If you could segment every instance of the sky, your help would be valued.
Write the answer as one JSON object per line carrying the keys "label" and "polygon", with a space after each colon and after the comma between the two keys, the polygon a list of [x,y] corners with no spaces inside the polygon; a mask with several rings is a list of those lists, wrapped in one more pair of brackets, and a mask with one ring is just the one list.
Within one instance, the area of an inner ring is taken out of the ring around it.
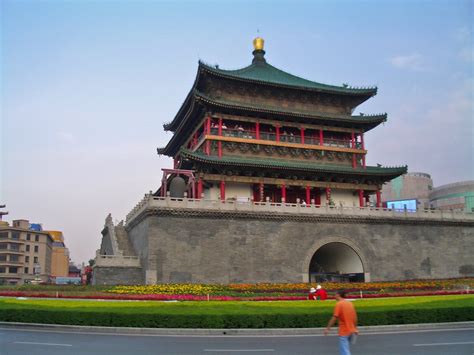
{"label": "sky", "polygon": [[387,113],[389,121],[366,134],[367,164],[393,166],[408,165],[408,170],[430,173],[435,186],[474,179],[473,88],[473,0],[410,1],[365,0],[361,1],[131,1],[95,0],[82,1],[2,0],[1,4],[0,93],[0,204],[6,204],[9,214],[4,220],[25,219],[42,224],[45,229],[62,230],[74,263],[88,262],[100,246],[102,228],[108,213],[119,222],[146,193],[159,187],[162,168],[172,166],[170,159],[156,155],[156,148],[164,146],[171,137],[161,126],[173,119],[193,84],[199,59],[224,69],[236,69],[249,65],[252,59],[252,41],[258,34],[264,38],[267,61],[278,68],[313,81],[335,85],[378,86],[378,94],[357,108],[355,113]]}

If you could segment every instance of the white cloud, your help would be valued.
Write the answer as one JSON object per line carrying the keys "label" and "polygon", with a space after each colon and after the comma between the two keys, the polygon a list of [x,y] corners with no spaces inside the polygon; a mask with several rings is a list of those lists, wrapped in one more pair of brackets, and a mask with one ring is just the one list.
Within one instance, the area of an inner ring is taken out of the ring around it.
{"label": "white cloud", "polygon": [[395,56],[389,59],[390,62],[394,67],[402,69],[407,69],[419,71],[426,69],[423,63],[423,56],[417,53],[412,53],[414,54],[406,55],[401,55]]}

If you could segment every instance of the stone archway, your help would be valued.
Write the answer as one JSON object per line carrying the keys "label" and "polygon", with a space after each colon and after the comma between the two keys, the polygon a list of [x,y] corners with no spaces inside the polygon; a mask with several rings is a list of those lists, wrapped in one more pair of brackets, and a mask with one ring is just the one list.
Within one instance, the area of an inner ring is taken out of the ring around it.
{"label": "stone archway", "polygon": [[360,281],[370,282],[370,277],[369,266],[362,252],[358,246],[349,239],[338,237],[332,237],[319,240],[309,249],[303,262],[302,269],[303,282],[320,281]]}

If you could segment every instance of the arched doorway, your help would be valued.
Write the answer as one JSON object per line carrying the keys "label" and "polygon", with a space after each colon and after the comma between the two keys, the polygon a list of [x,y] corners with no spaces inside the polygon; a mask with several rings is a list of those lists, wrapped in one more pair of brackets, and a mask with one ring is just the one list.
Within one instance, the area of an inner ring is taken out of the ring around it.
{"label": "arched doorway", "polygon": [[309,282],[316,282],[331,281],[338,282],[364,282],[364,267],[360,257],[353,248],[342,242],[330,242],[318,248],[312,257],[309,268]]}

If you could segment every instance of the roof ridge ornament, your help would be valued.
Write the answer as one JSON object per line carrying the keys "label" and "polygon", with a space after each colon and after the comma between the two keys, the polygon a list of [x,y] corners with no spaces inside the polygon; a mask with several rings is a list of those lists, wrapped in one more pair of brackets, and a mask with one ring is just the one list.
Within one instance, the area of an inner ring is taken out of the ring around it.
{"label": "roof ridge ornament", "polygon": [[255,56],[254,57],[252,61],[252,64],[257,64],[255,65],[266,63],[266,61],[264,57],[265,53],[264,49],[263,51],[264,45],[264,39],[260,37],[256,37],[253,41],[254,51],[251,53]]}

